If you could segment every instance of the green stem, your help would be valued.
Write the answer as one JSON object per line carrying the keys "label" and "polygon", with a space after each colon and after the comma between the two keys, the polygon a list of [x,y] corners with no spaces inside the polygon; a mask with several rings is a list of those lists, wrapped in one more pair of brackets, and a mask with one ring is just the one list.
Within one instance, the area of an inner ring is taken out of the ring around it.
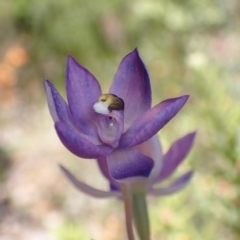
{"label": "green stem", "polygon": [[133,208],[133,213],[135,226],[139,236],[140,240],[150,240],[149,220],[148,216],[148,212],[145,193],[140,192],[138,193],[133,194],[132,202]]}
{"label": "green stem", "polygon": [[128,240],[134,240],[134,237],[132,223],[132,196],[129,185],[122,183],[124,184],[121,184],[122,197],[123,197],[125,211],[126,225],[127,230]]}

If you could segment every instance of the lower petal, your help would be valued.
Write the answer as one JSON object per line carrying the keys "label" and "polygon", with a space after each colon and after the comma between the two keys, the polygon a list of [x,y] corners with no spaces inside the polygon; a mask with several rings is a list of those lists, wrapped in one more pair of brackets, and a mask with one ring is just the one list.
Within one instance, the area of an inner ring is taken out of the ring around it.
{"label": "lower petal", "polygon": [[101,198],[116,197],[120,197],[120,192],[114,191],[104,191],[96,189],[80,181],[69,171],[64,167],[60,165],[60,168],[64,174],[73,185],[80,191],[97,198]]}
{"label": "lower petal", "polygon": [[134,181],[134,179],[136,179],[140,177],[144,177],[145,178],[149,176],[154,164],[154,161],[149,157],[142,154],[134,148],[129,148],[131,149],[119,149],[115,150],[110,154],[107,157],[107,159],[109,170],[111,177],[118,181]]}
{"label": "lower petal", "polygon": [[156,180],[156,182],[158,182],[162,181],[170,176],[177,168],[182,162],[187,155],[191,148],[196,134],[197,133],[193,132],[179,139],[172,144],[170,148],[167,152],[163,157],[163,166]]}
{"label": "lower petal", "polygon": [[188,184],[192,177],[193,173],[192,171],[186,173],[185,174],[178,178],[171,184],[169,186],[165,188],[151,189],[149,193],[152,195],[157,196],[162,196],[172,194],[176,192],[181,190],[182,189]]}
{"label": "lower petal", "polygon": [[107,154],[111,153],[113,149],[111,147],[104,145],[96,145],[88,139],[86,135],[84,135],[70,127],[68,125],[61,122],[56,122],[55,125],[56,130],[59,137],[64,146],[70,151],[79,157],[86,158],[97,158],[102,156],[106,156]]}

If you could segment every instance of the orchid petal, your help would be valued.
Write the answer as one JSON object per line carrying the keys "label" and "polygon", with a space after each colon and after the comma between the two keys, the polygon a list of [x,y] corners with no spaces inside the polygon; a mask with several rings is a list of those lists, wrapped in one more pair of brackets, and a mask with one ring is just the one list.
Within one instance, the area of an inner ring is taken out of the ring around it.
{"label": "orchid petal", "polygon": [[101,88],[98,82],[94,76],[85,68],[78,63],[73,57],[69,56],[68,58],[66,78],[66,89],[69,106],[71,112],[73,117],[81,130],[86,134],[96,136],[95,124],[96,114],[93,109],[93,106],[101,95]]}
{"label": "orchid petal", "polygon": [[69,110],[68,105],[50,81],[46,80],[44,82],[45,91],[46,91],[48,105],[50,113],[55,123],[56,122],[61,121],[70,124],[72,124],[72,117]]}
{"label": "orchid petal", "polygon": [[124,108],[125,116],[125,120],[124,118],[125,126],[125,130],[140,116],[146,111],[150,109],[151,103],[151,88],[148,74],[146,69],[138,53],[136,48],[134,51],[125,56],[121,62],[115,75],[111,86],[109,92],[116,95],[124,100],[125,104],[125,110]]}
{"label": "orchid petal", "polygon": [[166,154],[164,155],[163,160],[163,166],[159,175],[157,179],[157,183],[165,179],[171,175],[176,169],[184,159],[187,155],[191,148],[196,134],[196,132],[193,132],[181,138],[174,142]]}
{"label": "orchid petal", "polygon": [[71,152],[79,157],[86,158],[96,158],[107,155],[108,154],[114,150],[110,147],[105,145],[97,145],[96,143],[92,142],[90,138],[86,135],[85,135],[73,128],[72,128],[66,124],[61,122],[57,122],[56,124],[55,122],[55,128],[60,139],[64,146]]}
{"label": "orchid petal", "polygon": [[176,192],[181,190],[182,189],[188,184],[192,177],[193,173],[191,170],[175,180],[171,185],[165,188],[151,189],[149,193],[152,195],[157,196],[162,196],[172,194]]}
{"label": "orchid petal", "polygon": [[132,124],[132,125],[122,136],[120,143],[120,147],[130,147],[143,143],[154,135],[164,126],[176,115],[186,102],[189,96],[185,95],[180,97],[168,99],[161,102],[146,112]]}
{"label": "orchid petal", "polygon": [[61,166],[59,166],[61,170],[71,183],[80,191],[97,198],[101,198],[116,197],[120,197],[120,193],[115,191],[112,192],[108,191],[104,191],[96,189],[80,181],[68,170],[65,167],[60,165]]}
{"label": "orchid petal", "polygon": [[131,149],[117,149],[115,150],[110,154],[106,157],[109,169],[109,172],[112,178],[113,178],[117,181],[119,181],[123,180],[127,178],[142,177],[148,177],[153,167],[154,163],[152,159],[142,154],[135,149],[133,148]]}

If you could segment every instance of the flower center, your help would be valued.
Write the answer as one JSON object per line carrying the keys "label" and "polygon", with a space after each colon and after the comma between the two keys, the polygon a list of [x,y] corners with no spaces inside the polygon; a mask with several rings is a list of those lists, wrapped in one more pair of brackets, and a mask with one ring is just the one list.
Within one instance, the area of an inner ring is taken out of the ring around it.
{"label": "flower center", "polygon": [[100,124],[102,140],[107,143],[109,143],[115,140],[116,136],[118,135],[119,129],[119,125],[116,119],[111,117],[105,116],[100,116],[99,123]]}
{"label": "flower center", "polygon": [[95,112],[99,113],[98,117],[98,121],[97,128],[100,139],[105,143],[110,145],[114,147],[116,147],[123,131],[123,117],[124,101],[120,98],[115,95],[111,94],[103,94],[103,95],[99,97],[98,102],[94,104],[93,108],[94,108]]}

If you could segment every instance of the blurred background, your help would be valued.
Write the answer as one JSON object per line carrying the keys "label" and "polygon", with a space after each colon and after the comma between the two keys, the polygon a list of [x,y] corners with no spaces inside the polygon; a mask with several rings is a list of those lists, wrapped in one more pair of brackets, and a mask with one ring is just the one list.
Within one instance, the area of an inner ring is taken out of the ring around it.
{"label": "blurred background", "polygon": [[107,183],[99,173],[94,161],[79,159],[67,151],[58,140],[47,108],[45,95],[42,83],[43,78],[50,79],[65,97],[64,85],[66,60],[68,54],[72,55],[95,75],[106,93],[121,59],[137,46],[148,69],[153,91],[153,105],[166,98],[188,94],[192,97],[181,111],[159,134],[165,152],[173,141],[194,129],[198,132],[194,147],[185,162],[178,170],[176,176],[189,169],[195,169],[195,175],[190,185],[181,192],[170,197],[156,199],[149,197],[149,205],[152,236],[152,240],[226,240],[240,239],[240,41],[240,2],[236,0],[187,0],[183,1],[173,0],[166,1],[158,0],[109,1],[65,0],[0,0],[0,170],[0,240],[76,240],[83,239],[106,240],[126,240],[123,208],[122,203],[116,199],[98,200],[77,191],[66,180],[58,169],[57,163],[61,163],[73,170],[79,178],[92,185],[101,189],[107,189]]}

